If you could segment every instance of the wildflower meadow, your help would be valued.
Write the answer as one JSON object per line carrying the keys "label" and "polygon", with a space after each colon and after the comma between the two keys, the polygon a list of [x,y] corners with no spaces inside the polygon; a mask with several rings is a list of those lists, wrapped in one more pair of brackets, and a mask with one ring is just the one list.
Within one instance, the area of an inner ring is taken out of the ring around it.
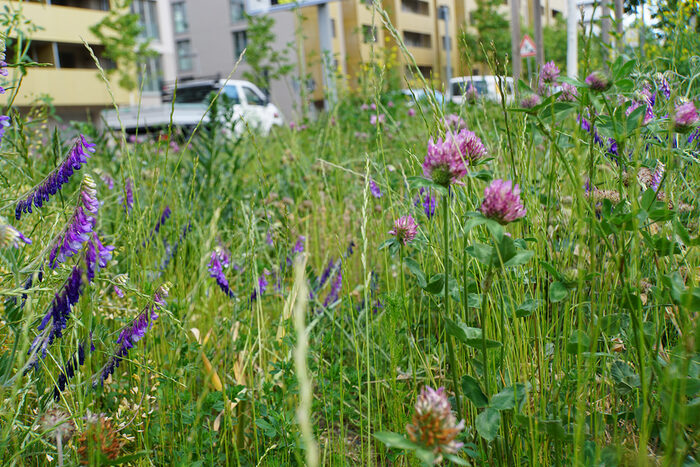
{"label": "wildflower meadow", "polygon": [[[380,70],[365,91],[340,91],[336,103],[316,118],[289,122],[264,135],[251,128],[238,134],[216,115],[218,96],[211,95],[213,117],[188,132],[174,126],[133,136],[83,122],[51,126],[6,106],[0,124],[0,464],[5,465],[485,465],[697,465],[700,460],[700,164],[699,79],[620,55],[597,68],[582,67],[579,79],[566,78],[551,61],[533,81],[520,80],[513,100],[490,101],[468,87],[463,105],[439,102],[430,92],[418,102],[384,87]],[[8,91],[22,83],[4,83]]]}

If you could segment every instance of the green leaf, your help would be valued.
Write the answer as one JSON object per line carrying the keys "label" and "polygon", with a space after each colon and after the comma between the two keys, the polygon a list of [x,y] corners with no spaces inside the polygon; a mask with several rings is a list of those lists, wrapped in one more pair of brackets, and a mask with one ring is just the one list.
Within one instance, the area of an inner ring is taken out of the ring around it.
{"label": "green leaf", "polygon": [[483,244],[478,243],[468,246],[465,250],[469,255],[473,257],[486,266],[491,266],[492,256],[494,252],[493,247]]}
{"label": "green leaf", "polygon": [[487,398],[481,389],[479,382],[476,379],[469,375],[463,375],[461,385],[462,389],[466,397],[478,408],[483,408],[488,406],[488,400]]}
{"label": "green leaf", "polygon": [[616,387],[621,393],[625,394],[641,386],[640,378],[634,371],[630,365],[625,362],[620,360],[616,360],[611,365],[611,376],[616,383]]}
{"label": "green leaf", "polygon": [[424,289],[429,293],[436,295],[441,293],[444,289],[444,275],[442,272],[431,277],[430,281]]}
{"label": "green leaf", "polygon": [[[482,330],[478,328],[469,327],[461,321],[454,321],[446,317],[445,320],[446,332],[468,346],[478,349],[482,349]],[[486,343],[487,349],[492,348],[496,348],[502,346],[500,342],[488,339],[486,339]]]}
{"label": "green leaf", "polygon": [[394,238],[389,238],[391,239],[386,240],[380,244],[379,248],[378,246],[378,251],[380,251],[392,245],[396,242]]}
{"label": "green leaf", "polygon": [[402,435],[392,432],[387,431],[385,432],[378,432],[374,434],[375,438],[385,444],[387,447],[408,450],[414,450],[418,448],[418,445],[417,445]]}
{"label": "green leaf", "polygon": [[582,352],[587,351],[590,347],[590,339],[585,332],[580,330],[575,330],[569,337],[566,347],[567,352],[573,354],[577,354],[579,351],[579,345]]}
{"label": "green leaf", "polygon": [[502,225],[495,221],[490,219],[487,219],[486,226],[495,240],[496,243],[501,243],[504,235],[504,230]]}
{"label": "green leaf", "polygon": [[410,188],[415,189],[426,188],[434,190],[438,193],[444,196],[448,194],[448,192],[446,188],[424,177],[418,176],[407,177],[407,181]]}
{"label": "green leaf", "polygon": [[443,454],[443,457],[448,460],[455,464],[464,466],[468,466],[471,464],[465,460],[453,454]]}
{"label": "green leaf", "polygon": [[122,465],[132,463],[140,458],[144,457],[149,455],[149,451],[141,451],[123,456],[116,459],[110,459],[105,456],[104,455],[99,465]]}
{"label": "green leaf", "polygon": [[525,264],[530,261],[530,259],[534,256],[534,252],[530,250],[522,250],[517,252],[514,256],[504,263],[504,267],[514,267],[519,266]]}
{"label": "green leaf", "polygon": [[550,302],[555,303],[561,302],[563,300],[567,297],[568,291],[566,287],[563,283],[559,281],[555,281],[550,285],[549,290],[549,298]]}
{"label": "green leaf", "polygon": [[425,276],[419,265],[417,261],[412,258],[404,258],[404,262],[411,273],[415,276],[418,283],[419,287],[424,288],[428,285],[426,281]]}
{"label": "green leaf", "polygon": [[487,408],[476,417],[476,429],[480,436],[481,436],[489,442],[493,441],[497,436],[500,425],[500,413],[498,410],[491,408]]}
{"label": "green leaf", "polygon": [[525,385],[521,383],[517,383],[504,389],[491,398],[489,406],[492,408],[499,410],[507,410],[512,409],[521,404],[527,392]]}
{"label": "green leaf", "polygon": [[488,219],[484,217],[479,213],[474,213],[474,216],[469,218],[465,223],[464,228],[464,235],[468,234],[472,229],[478,226],[487,223]]}
{"label": "green leaf", "polygon": [[619,334],[622,326],[623,320],[625,320],[627,316],[620,313],[615,313],[604,316],[600,318],[600,325],[602,332],[609,336],[613,336]]}
{"label": "green leaf", "polygon": [[529,299],[524,302],[518,306],[515,313],[516,317],[520,318],[529,316],[534,310],[536,310],[540,303],[540,300],[536,299]]}

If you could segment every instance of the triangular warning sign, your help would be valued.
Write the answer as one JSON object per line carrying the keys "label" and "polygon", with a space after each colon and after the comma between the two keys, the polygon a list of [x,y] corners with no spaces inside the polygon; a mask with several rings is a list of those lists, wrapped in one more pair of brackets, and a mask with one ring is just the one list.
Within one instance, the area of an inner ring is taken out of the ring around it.
{"label": "triangular warning sign", "polygon": [[533,40],[529,35],[525,35],[521,41],[520,46],[520,57],[527,57],[536,56],[536,48],[535,44]]}

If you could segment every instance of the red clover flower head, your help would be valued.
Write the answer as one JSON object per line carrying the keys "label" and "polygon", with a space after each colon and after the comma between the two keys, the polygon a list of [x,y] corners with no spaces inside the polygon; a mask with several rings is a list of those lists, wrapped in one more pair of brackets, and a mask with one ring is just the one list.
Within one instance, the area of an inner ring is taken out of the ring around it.
{"label": "red clover flower head", "polygon": [[467,129],[467,124],[459,115],[453,114],[449,114],[442,119],[442,124],[446,132],[457,132],[463,129]]}
{"label": "red clover flower head", "polygon": [[423,171],[425,176],[440,185],[446,187],[457,182],[467,174],[467,166],[487,155],[486,148],[474,132],[462,129],[459,133],[447,133],[444,139],[438,138],[435,142],[432,138],[429,142],[426,156],[423,163]]}
{"label": "red clover flower head", "polygon": [[585,80],[586,84],[588,84],[589,88],[594,91],[601,92],[607,90],[611,85],[610,79],[604,72],[600,71],[593,71]]}
{"label": "red clover flower head", "polygon": [[405,427],[412,442],[417,443],[428,449],[437,456],[435,462],[441,462],[443,454],[456,454],[464,445],[456,439],[465,426],[464,419],[458,422],[453,412],[445,391],[442,387],[435,390],[425,385],[419,395],[415,404],[415,411],[411,423]]}
{"label": "red clover flower head", "polygon": [[552,84],[556,82],[560,74],[560,71],[556,64],[552,61],[548,61],[550,62],[545,63],[541,71],[540,77],[543,82],[547,84]]}
{"label": "red clover flower head", "polygon": [[685,132],[691,129],[698,121],[698,113],[694,103],[691,101],[690,101],[676,105],[674,119],[674,127],[677,132]]}
{"label": "red clover flower head", "polygon": [[541,99],[539,95],[531,93],[523,97],[520,103],[520,107],[527,109],[532,109],[540,103]]}
{"label": "red clover flower head", "polygon": [[482,214],[487,217],[495,220],[502,224],[507,224],[525,216],[527,212],[520,199],[520,188],[516,183],[514,186],[511,180],[506,181],[499,179],[493,181],[484,191],[484,198],[482,202],[481,209]]}
{"label": "red clover flower head", "polygon": [[394,228],[389,233],[395,236],[397,241],[404,246],[412,242],[417,234],[417,225],[414,219],[409,215],[398,218],[394,223]]}
{"label": "red clover flower head", "polygon": [[573,85],[568,83],[561,83],[561,89],[562,91],[558,99],[560,101],[567,102],[571,102],[575,101],[578,94],[577,88]]}

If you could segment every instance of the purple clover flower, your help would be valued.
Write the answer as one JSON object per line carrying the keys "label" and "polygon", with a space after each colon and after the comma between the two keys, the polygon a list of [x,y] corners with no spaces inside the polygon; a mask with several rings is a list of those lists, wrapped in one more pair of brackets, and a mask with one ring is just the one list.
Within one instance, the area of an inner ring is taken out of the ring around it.
{"label": "purple clover flower", "polygon": [[524,96],[520,103],[520,107],[527,109],[531,109],[537,106],[542,101],[539,95],[532,93],[525,96]]}
{"label": "purple clover flower", "polygon": [[374,114],[370,116],[370,124],[374,126],[378,124],[384,124],[385,122],[385,114],[381,113],[383,114]]}
{"label": "purple clover flower", "polygon": [[435,141],[431,138],[428,144],[427,153],[422,166],[424,175],[437,184],[447,187],[451,184],[459,182],[467,173],[467,166],[471,165],[479,159],[487,155],[487,150],[475,133],[467,130],[462,130],[458,133],[447,133],[444,139],[439,138]]}
{"label": "purple clover flower", "polygon": [[398,218],[394,223],[394,228],[389,233],[396,237],[396,241],[403,246],[405,246],[413,241],[417,233],[417,225],[414,219],[409,215]]}
{"label": "purple clover flower", "polygon": [[560,74],[560,70],[557,66],[554,61],[549,61],[543,65],[540,75],[540,80],[547,84],[552,84],[556,82]]}
{"label": "purple clover flower", "polygon": [[561,87],[562,89],[561,93],[558,100],[564,102],[571,102],[575,101],[578,95],[577,89],[574,85],[567,83],[562,83]]}
{"label": "purple clover flower", "polygon": [[453,114],[449,114],[442,119],[442,125],[446,132],[459,132],[459,131],[467,128],[467,124],[459,115]]}
{"label": "purple clover flower", "polygon": [[370,179],[369,184],[371,195],[378,199],[382,197],[382,193],[378,186],[374,180]]}
{"label": "purple clover flower", "polygon": [[451,408],[446,392],[442,387],[435,390],[425,385],[415,403],[415,412],[411,423],[406,427],[410,440],[421,445],[432,452],[436,456],[435,463],[441,462],[443,454],[456,454],[463,446],[462,442],[457,441],[458,436],[465,426],[465,420],[458,422]]}
{"label": "purple clover flower", "polygon": [[593,91],[601,92],[607,90],[611,85],[610,79],[607,74],[601,71],[594,71],[586,77],[585,82],[589,87]]}
{"label": "purple clover flower", "polygon": [[699,120],[698,113],[694,103],[689,101],[684,103],[680,104],[675,107],[674,124],[674,128],[677,132],[681,133],[689,131]]}
{"label": "purple clover flower", "polygon": [[168,295],[171,284],[166,282],[156,291],[153,298],[154,303],[148,306],[128,325],[122,329],[116,342],[117,346],[114,355],[109,358],[107,362],[93,379],[93,388],[102,383],[119,367],[120,363],[128,354],[130,349],[134,348],[135,344],[143,338],[148,330],[152,327],[153,323],[160,316],[156,313],[166,305],[165,299]]}
{"label": "purple clover flower", "polygon": [[474,87],[472,83],[469,83],[464,94],[464,98],[468,104],[475,104],[478,98],[478,92],[475,86]]}
{"label": "purple clover flower", "polygon": [[61,189],[64,184],[68,182],[73,173],[86,163],[91,153],[95,153],[95,144],[88,143],[83,135],[81,135],[69,154],[60,165],[45,178],[40,184],[33,188],[30,194],[24,199],[19,201],[16,207],[15,214],[16,219],[19,221],[23,213],[32,213],[32,205],[39,208]]}
{"label": "purple clover flower", "polygon": [[508,181],[497,179],[492,182],[484,191],[484,197],[481,207],[481,211],[484,216],[495,220],[502,224],[507,224],[525,216],[527,212],[520,199],[520,189],[517,184],[513,185],[512,181]]}

